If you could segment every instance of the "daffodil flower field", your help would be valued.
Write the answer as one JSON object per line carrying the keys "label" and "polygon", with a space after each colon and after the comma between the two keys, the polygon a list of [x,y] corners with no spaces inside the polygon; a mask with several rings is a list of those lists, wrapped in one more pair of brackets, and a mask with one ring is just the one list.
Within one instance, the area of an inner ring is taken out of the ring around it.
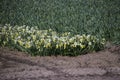
{"label": "daffodil flower field", "polygon": [[5,26],[1,27],[0,28],[0,46],[7,47],[5,46],[17,49],[24,52],[30,53],[32,55],[40,55],[44,56],[53,55],[62,55],[66,56],[67,55],[74,56],[89,53],[87,52],[97,51],[103,49],[105,44],[105,39],[103,38],[100,39],[95,36],[91,35],[87,35],[85,34],[81,35],[77,34],[78,35],[73,35],[73,34],[69,32],[59,33],[51,29],[45,30],[41,30],[36,26],[37,27],[22,26],[13,26],[6,24]]}

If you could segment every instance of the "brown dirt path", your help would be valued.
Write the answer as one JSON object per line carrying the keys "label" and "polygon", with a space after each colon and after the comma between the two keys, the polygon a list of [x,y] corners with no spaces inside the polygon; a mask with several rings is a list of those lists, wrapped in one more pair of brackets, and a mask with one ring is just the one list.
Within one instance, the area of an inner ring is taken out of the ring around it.
{"label": "brown dirt path", "polygon": [[54,57],[56,56],[52,56],[40,57],[41,56],[32,57],[29,55],[22,52],[15,51],[15,50],[13,51],[7,48],[0,48],[0,80],[120,80],[120,47],[118,46],[114,46],[110,48],[96,53],[90,53],[85,55],[81,55],[76,57],[60,56]]}

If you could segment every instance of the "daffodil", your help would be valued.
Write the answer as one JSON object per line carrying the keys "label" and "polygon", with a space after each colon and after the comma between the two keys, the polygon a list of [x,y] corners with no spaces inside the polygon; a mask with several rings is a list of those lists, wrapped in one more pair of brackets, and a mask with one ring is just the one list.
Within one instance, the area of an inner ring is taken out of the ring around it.
{"label": "daffodil", "polygon": [[67,46],[65,42],[64,44],[64,49],[66,49],[66,45]]}
{"label": "daffodil", "polygon": [[18,40],[18,43],[22,46],[23,46],[23,42],[20,40]]}
{"label": "daffodil", "polygon": [[75,45],[73,44],[69,45],[74,48],[75,48]]}
{"label": "daffodil", "polygon": [[80,42],[84,42],[84,39],[82,38],[81,37]]}
{"label": "daffodil", "polygon": [[26,48],[30,48],[31,46],[30,42],[26,42],[25,47]]}
{"label": "daffodil", "polygon": [[42,43],[46,40],[43,39],[41,39],[41,43]]}
{"label": "daffodil", "polygon": [[63,44],[62,41],[59,45],[61,49],[63,45]]}
{"label": "daffodil", "polygon": [[51,47],[51,43],[47,43],[45,46],[46,48],[50,48]]}
{"label": "daffodil", "polygon": [[92,42],[90,42],[87,44],[91,46],[92,44]]}
{"label": "daffodil", "polygon": [[73,45],[72,43],[72,47],[75,47],[79,44],[76,42],[75,41]]}
{"label": "daffodil", "polygon": [[58,43],[56,46],[56,49],[60,48],[59,47]]}
{"label": "daffodil", "polygon": [[36,41],[36,35],[31,35],[34,41],[35,39]]}
{"label": "daffodil", "polygon": [[85,48],[85,45],[81,44],[80,45],[80,46],[82,49]]}

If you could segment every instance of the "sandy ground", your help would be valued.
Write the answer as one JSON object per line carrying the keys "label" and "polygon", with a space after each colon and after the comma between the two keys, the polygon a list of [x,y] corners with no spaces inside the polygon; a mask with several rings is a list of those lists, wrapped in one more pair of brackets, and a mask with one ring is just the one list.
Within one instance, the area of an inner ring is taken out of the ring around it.
{"label": "sandy ground", "polygon": [[29,55],[22,52],[16,51],[18,50],[13,50],[6,48],[0,48],[0,80],[120,80],[120,46],[113,46],[108,49],[102,50],[104,51],[95,52],[84,55],[76,56],[77,57],[59,56],[48,56],[42,57],[40,56],[32,57]]}

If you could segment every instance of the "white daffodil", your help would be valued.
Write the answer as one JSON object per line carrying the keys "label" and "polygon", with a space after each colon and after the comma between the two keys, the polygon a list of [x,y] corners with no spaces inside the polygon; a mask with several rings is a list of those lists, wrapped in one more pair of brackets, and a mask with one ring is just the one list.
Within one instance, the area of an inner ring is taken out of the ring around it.
{"label": "white daffodil", "polygon": [[32,38],[30,36],[26,38],[29,40]]}
{"label": "white daffodil", "polygon": [[34,41],[35,39],[36,41],[36,35],[31,35]]}
{"label": "white daffodil", "polygon": [[47,30],[50,31],[52,31],[52,29]]}
{"label": "white daffodil", "polygon": [[92,42],[90,42],[87,44],[91,46],[92,44]]}
{"label": "white daffodil", "polygon": [[92,35],[87,35],[88,40],[91,36]]}
{"label": "white daffodil", "polygon": [[21,36],[18,36],[17,39],[21,39]]}
{"label": "white daffodil", "polygon": [[84,42],[84,39],[82,38],[81,37],[80,42]]}
{"label": "white daffodil", "polygon": [[78,44],[77,42],[74,42],[74,43],[75,48]]}

